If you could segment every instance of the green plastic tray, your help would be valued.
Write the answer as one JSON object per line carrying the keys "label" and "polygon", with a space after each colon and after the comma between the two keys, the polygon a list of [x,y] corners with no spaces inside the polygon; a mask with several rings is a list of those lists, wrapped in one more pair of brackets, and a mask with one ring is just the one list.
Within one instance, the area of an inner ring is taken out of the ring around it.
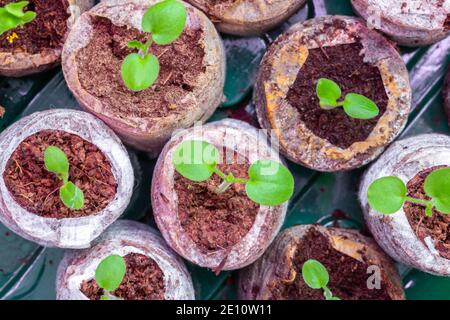
{"label": "green plastic tray", "polygon": [[[290,203],[285,227],[299,224],[320,223],[364,230],[362,215],[356,194],[361,173],[364,169],[334,174],[316,172],[289,162],[289,167],[295,176],[296,184],[295,193]],[[251,91],[258,65],[268,45],[274,39],[292,24],[318,15],[331,14],[354,15],[349,0],[314,0],[309,3],[282,26],[260,37],[244,38],[224,36],[228,65],[225,92],[227,100],[210,120],[216,120],[227,117],[237,118],[256,124],[254,108],[251,102]],[[20,238],[0,224],[0,299],[55,299],[55,277],[58,264],[63,254],[63,250],[45,248]],[[407,128],[402,132],[403,137],[429,132],[450,133],[442,107],[441,89],[444,75],[450,61],[450,37],[427,48],[400,49],[410,72],[413,96],[413,108]],[[0,131],[21,117],[40,110],[55,108],[80,108],[67,88],[61,71],[57,69],[46,73],[20,79],[0,78],[0,103],[6,110],[6,115],[0,121]],[[137,179],[134,196],[123,217],[154,225],[149,194],[154,161],[144,154],[129,149]],[[397,265],[402,276],[408,299],[450,299],[450,278],[436,277],[402,265]],[[236,272],[223,272],[217,276],[207,270],[188,264],[196,290],[196,299],[236,299]]]}

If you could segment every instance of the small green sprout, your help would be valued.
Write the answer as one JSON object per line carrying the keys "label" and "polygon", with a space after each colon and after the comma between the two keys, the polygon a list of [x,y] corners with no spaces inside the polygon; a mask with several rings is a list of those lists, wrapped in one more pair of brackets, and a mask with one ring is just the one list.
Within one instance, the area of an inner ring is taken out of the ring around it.
{"label": "small green sprout", "polygon": [[232,173],[225,173],[220,170],[217,165],[219,163],[220,153],[216,147],[204,141],[192,140],[188,140],[181,143],[176,149],[173,155],[173,163],[177,172],[191,181],[200,182],[207,180],[214,174],[218,175],[223,181],[217,189],[217,193],[221,193],[225,191],[234,183],[245,184],[247,196],[253,201],[262,205],[273,206],[279,205],[285,202],[292,196],[294,188],[294,179],[288,169],[281,164],[277,162],[269,160],[258,160],[249,167],[248,173],[249,179],[236,178]]}
{"label": "small green sprout", "polygon": [[63,181],[63,185],[60,187],[59,192],[60,197],[65,206],[71,209],[80,210],[84,205],[84,194],[82,190],[78,188],[75,184],[69,181],[69,163],[66,154],[62,150],[54,146],[50,146],[45,149],[44,155],[44,163],[47,170],[57,175],[58,178]]}
{"label": "small green sprout", "polygon": [[104,294],[102,295],[101,300],[117,300],[118,298],[111,293],[118,289],[124,278],[126,271],[126,265],[125,261],[123,257],[118,255],[110,255],[101,261],[97,267],[95,273],[95,280],[98,286],[104,290]]}
{"label": "small green sprout", "polygon": [[36,16],[35,12],[31,11],[23,12],[24,8],[30,3],[27,1],[18,1],[20,2],[15,2],[7,4],[3,7],[0,7],[0,37],[4,33],[8,31],[16,28],[20,26],[20,27],[34,20]]}
{"label": "small green sprout", "polygon": [[450,214],[450,168],[443,168],[431,172],[426,178],[424,184],[424,189],[425,193],[431,200],[418,199],[407,196],[407,188],[405,184],[400,178],[393,176],[388,176],[375,180],[370,186],[367,193],[369,206],[380,213],[387,214],[393,214],[402,208],[405,202],[408,202],[421,205],[425,207],[425,215],[432,218],[434,208],[442,214]]}
{"label": "small green sprout", "polygon": [[315,289],[322,289],[324,292],[324,296],[326,300],[340,300],[338,297],[334,296],[327,286],[329,282],[329,275],[327,270],[323,264],[318,261],[313,259],[310,259],[304,263],[302,267],[302,276],[305,282],[310,288]]}
{"label": "small green sprout", "polygon": [[373,101],[362,95],[354,93],[348,93],[343,101],[338,101],[342,95],[341,89],[337,83],[328,79],[322,78],[318,80],[316,89],[317,95],[320,100],[320,105],[322,109],[330,110],[339,107],[343,107],[345,113],[352,118],[365,120],[375,118],[379,113],[379,109]]}
{"label": "small green sprout", "polygon": [[159,45],[166,45],[171,43],[177,39],[183,31],[187,20],[187,12],[185,6],[180,2],[176,0],[163,0],[150,7],[145,13],[142,20],[142,27],[143,31],[150,33],[150,37],[145,43],[135,40],[128,42],[128,48],[137,49],[138,53],[129,54],[123,61],[121,69],[121,74],[125,85],[132,91],[142,91],[152,86],[158,77],[160,68],[158,57],[148,52],[153,42]]}

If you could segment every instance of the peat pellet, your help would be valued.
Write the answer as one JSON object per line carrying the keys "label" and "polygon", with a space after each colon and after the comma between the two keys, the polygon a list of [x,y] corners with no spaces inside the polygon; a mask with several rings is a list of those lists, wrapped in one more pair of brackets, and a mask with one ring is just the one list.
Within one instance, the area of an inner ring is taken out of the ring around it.
{"label": "peat pellet", "polygon": [[199,10],[186,3],[188,15],[184,31],[176,41],[168,45],[161,46],[154,44],[150,46],[150,52],[159,58],[160,70],[158,78],[152,87],[138,92],[132,91],[126,87],[121,77],[121,65],[126,56],[134,51],[127,47],[128,42],[134,40],[145,42],[150,34],[142,32],[141,21],[146,10],[159,0],[113,0],[103,2],[82,15],[68,37],[63,50],[63,70],[68,86],[84,110],[92,113],[107,123],[121,138],[126,144],[149,153],[151,157],[156,157],[175,130],[190,127],[196,122],[203,122],[208,119],[222,101],[225,72],[225,54],[221,40],[211,21]]}
{"label": "peat pellet", "polygon": [[[93,0],[54,0],[50,1],[42,0],[29,0],[29,4],[25,7],[24,11],[32,11],[37,13],[36,18],[23,26],[8,31],[0,35],[0,76],[18,77],[36,73],[55,67],[60,63],[63,44],[69,32],[79,15],[93,6],[95,1]],[[0,0],[0,7],[16,2],[15,0]]]}
{"label": "peat pellet", "polygon": [[450,67],[449,69],[446,76],[443,87],[443,94],[444,108],[448,119],[449,127],[450,125]]}
{"label": "peat pellet", "polygon": [[400,45],[409,46],[423,46],[435,43],[449,35],[450,29],[450,1],[446,0],[404,0],[400,1],[396,0],[351,0],[355,12],[366,20],[369,26],[384,33]]}
{"label": "peat pellet", "polygon": [[270,160],[281,162],[277,152],[267,144],[266,137],[255,128],[241,121],[235,120],[223,120],[180,132],[167,143],[158,159],[154,172],[152,183],[152,205],[155,219],[160,230],[167,243],[180,255],[195,264],[215,271],[239,269],[255,261],[265,250],[279,231],[286,215],[287,202],[277,206],[265,206],[254,203],[247,197],[244,185],[235,183],[225,192],[218,193],[217,189],[221,182],[216,175],[201,183],[190,181],[178,174],[173,165],[173,154],[179,144],[187,140],[198,140],[205,141],[213,145],[221,152],[223,159],[219,165],[220,169],[242,179],[248,179],[247,172],[249,165],[260,159]]}
{"label": "peat pellet", "polygon": [[371,238],[363,236],[358,231],[335,228],[327,228],[317,225],[299,225],[284,230],[275,240],[263,257],[250,266],[239,272],[238,292],[240,299],[251,300],[325,300],[323,289],[313,289],[305,283],[302,273],[302,267],[306,261],[315,260],[321,263],[326,269],[329,276],[329,281],[327,285],[333,296],[343,300],[404,300],[405,298],[400,278],[391,259],[381,250]]}
{"label": "peat pellet", "polygon": [[[104,123],[88,113],[64,109],[57,109],[49,111],[39,112],[23,118],[5,130],[0,136],[0,221],[7,227],[19,235],[43,246],[65,248],[85,248],[122,214],[130,201],[134,182],[134,174],[128,154],[118,137]],[[44,153],[48,146],[56,147],[62,150],[68,159],[69,165],[68,180],[84,192],[84,204],[81,209],[71,209],[62,202],[59,191],[63,183],[56,174],[49,171],[44,164]]]}
{"label": "peat pellet", "polygon": [[257,0],[186,0],[190,3],[205,12],[209,18],[213,21],[220,32],[243,36],[257,35],[269,30],[282,23],[303,6],[307,0],[277,0],[273,1]]}
{"label": "peat pellet", "polygon": [[364,174],[360,188],[359,195],[366,222],[374,237],[378,243],[390,256],[396,260],[426,272],[444,276],[450,275],[450,246],[447,232],[450,220],[448,216],[440,213],[434,208],[432,217],[425,216],[425,206],[406,202],[395,214],[385,215],[371,208],[368,203],[367,194],[370,185],[376,180],[383,177],[392,176],[400,178],[406,186],[408,196],[417,199],[427,199],[424,189],[424,182],[427,176],[433,171],[450,166],[450,136],[436,134],[424,134],[395,142],[386,151]]}
{"label": "peat pellet", "polygon": [[[279,141],[280,151],[287,157],[297,163],[319,171],[337,171],[353,169],[364,165],[376,158],[384,149],[403,129],[410,111],[411,95],[408,73],[400,55],[390,42],[378,33],[368,29],[360,19],[340,16],[329,16],[312,19],[295,25],[273,43],[263,59],[257,78],[254,96],[259,123],[274,138]],[[375,102],[380,110],[378,116],[367,120],[356,119],[347,115],[342,108],[327,110],[320,106],[316,91],[317,81],[322,78],[333,80],[342,88],[341,100],[350,92],[363,95]]]}
{"label": "peat pellet", "polygon": [[57,300],[99,300],[104,293],[95,281],[95,271],[100,262],[107,257],[113,255],[118,255],[124,258],[126,265],[126,272],[121,284],[118,289],[111,293],[117,298],[125,300],[195,300],[195,295],[191,277],[182,261],[167,245],[156,230],[144,224],[126,220],[119,220],[109,227],[90,249],[66,252],[58,267],[56,283]]}

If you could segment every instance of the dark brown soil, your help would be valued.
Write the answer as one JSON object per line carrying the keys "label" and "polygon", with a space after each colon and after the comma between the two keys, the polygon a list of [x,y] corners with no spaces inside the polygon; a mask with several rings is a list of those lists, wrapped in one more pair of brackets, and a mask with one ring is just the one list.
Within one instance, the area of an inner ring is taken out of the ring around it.
{"label": "dark brown soil", "polygon": [[[410,225],[418,238],[422,241],[427,237],[432,237],[436,249],[443,258],[450,259],[450,215],[440,214],[437,210],[433,209],[433,216],[430,218],[425,215],[425,209],[423,206],[406,202],[403,208]],[[409,181],[407,185],[408,191],[408,196],[415,198],[430,200],[430,199],[425,193],[423,187],[426,177],[433,171],[440,168],[444,168],[446,166],[437,166],[421,171]]]}
{"label": "dark brown soil", "polygon": [[[127,300],[164,300],[165,289],[164,278],[164,274],[156,262],[152,259],[144,255],[135,253],[131,253],[124,256],[127,268],[125,276],[120,286],[113,294],[117,297]],[[91,300],[99,300],[104,293],[103,289],[99,288],[94,279],[87,281],[85,281],[81,284],[80,291],[84,294]]]}
{"label": "dark brown soil", "polygon": [[[6,166],[3,176],[6,186],[17,203],[27,210],[45,218],[72,218],[92,215],[101,211],[114,199],[117,188],[117,183],[111,169],[111,165],[105,156],[96,146],[76,135],[62,131],[44,130],[29,137],[21,143],[11,156]],[[71,210],[62,203],[59,196],[59,188],[63,183],[56,175],[46,170],[44,163],[44,151],[50,145],[55,146],[63,150],[68,157],[70,166],[69,179],[84,192],[85,204],[81,210]]]}
{"label": "dark brown soil", "polygon": [[[9,31],[0,36],[0,52],[27,52],[33,54],[38,53],[46,49],[52,49],[62,47],[67,30],[67,20],[70,16],[68,9],[69,7],[67,0],[27,0],[30,2],[25,11],[33,11],[37,13],[36,17],[32,22],[25,24],[23,28],[18,28]],[[18,2],[15,0],[0,0],[1,7],[13,2]],[[10,43],[7,38],[15,33],[18,36]]]}
{"label": "dark brown soil", "polygon": [[94,35],[88,46],[82,49],[77,56],[78,74],[82,87],[91,94],[99,99],[108,106],[109,111],[122,118],[151,118],[164,117],[170,114],[186,112],[187,104],[181,101],[184,96],[193,90],[198,78],[206,69],[203,63],[204,51],[201,42],[203,31],[199,29],[186,28],[182,35],[172,44],[165,46],[152,45],[150,51],[159,58],[160,66],[160,73],[157,81],[151,88],[138,92],[133,92],[126,88],[121,78],[121,64],[127,55],[136,51],[127,48],[127,43],[135,39],[145,42],[149,36],[133,28],[128,28],[124,26],[116,26],[107,18],[95,16],[91,18],[94,28]]}
{"label": "dark brown soil", "polygon": [[330,277],[328,288],[330,289],[334,296],[344,300],[391,300],[382,282],[381,289],[367,289],[367,282],[368,276],[367,271],[368,265],[352,258],[334,249],[331,245],[328,239],[316,230],[312,228],[297,247],[293,262],[294,267],[297,274],[294,280],[290,280],[281,279],[271,285],[272,299],[307,300],[324,300],[323,290],[312,289],[306,285],[301,274],[302,267],[305,262],[310,259],[314,259],[320,262],[326,267]]}
{"label": "dark brown soil", "polygon": [[[290,104],[298,109],[301,120],[316,136],[327,140],[332,144],[344,149],[350,147],[353,143],[366,140],[387,108],[388,99],[380,73],[377,67],[364,62],[361,53],[363,46],[359,43],[354,43],[309,50],[308,58],[298,74],[293,86],[288,90],[287,99]],[[380,110],[379,116],[373,119],[367,120],[354,119],[346,115],[342,107],[331,110],[325,110],[320,107],[316,92],[317,81],[321,78],[330,79],[338,83],[342,90],[342,99],[349,93],[356,93],[364,95],[374,101],[378,106]]]}
{"label": "dark brown soil", "polygon": [[[175,188],[178,199],[178,213],[181,224],[186,232],[199,247],[204,252],[212,251],[229,248],[234,245],[244,237],[252,227],[259,209],[259,205],[255,203],[247,197],[245,190],[245,186],[241,184],[234,184],[224,192],[218,195],[215,191],[222,180],[216,175],[204,182],[196,183],[188,180],[177,173],[175,175]],[[225,174],[232,172],[235,177],[244,178],[248,178],[247,172],[249,167],[248,162],[238,164],[244,162],[235,152],[233,161],[229,161],[229,164],[220,164],[219,167]]]}

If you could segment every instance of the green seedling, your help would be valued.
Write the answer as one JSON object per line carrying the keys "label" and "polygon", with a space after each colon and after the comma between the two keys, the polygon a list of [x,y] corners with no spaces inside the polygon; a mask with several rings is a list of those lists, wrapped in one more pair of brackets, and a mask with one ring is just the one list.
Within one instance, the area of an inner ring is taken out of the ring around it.
{"label": "green seedling", "polygon": [[294,188],[294,179],[288,169],[281,164],[277,162],[269,160],[258,160],[249,167],[248,174],[249,179],[236,178],[232,173],[225,173],[220,170],[217,165],[219,163],[220,153],[216,147],[204,141],[190,140],[181,143],[176,149],[173,155],[173,163],[177,172],[184,177],[195,182],[201,182],[209,179],[214,173],[223,180],[215,192],[220,193],[225,191],[234,183],[245,184],[245,189],[248,197],[253,201],[261,205],[274,206],[282,204],[292,196]]}
{"label": "green seedling", "polygon": [[180,36],[184,29],[187,17],[187,12],[185,6],[176,0],[164,0],[150,7],[145,13],[142,20],[142,30],[151,34],[145,43],[135,40],[129,42],[127,47],[138,50],[138,52],[130,54],[124,59],[121,69],[121,74],[125,85],[132,91],[141,91],[151,87],[158,78],[160,67],[158,57],[150,53],[149,49],[153,42],[159,45],[166,45],[172,43]]}
{"label": "green seedling", "polygon": [[66,154],[60,149],[54,146],[50,146],[45,149],[44,155],[44,163],[47,170],[57,175],[58,178],[63,181],[63,183],[59,190],[59,194],[62,201],[66,207],[76,210],[80,210],[84,205],[84,194],[82,190],[78,188],[75,184],[69,181],[69,163]]}
{"label": "green seedling", "polygon": [[402,208],[405,202],[408,202],[424,206],[426,216],[432,217],[434,208],[442,214],[450,214],[450,168],[442,168],[431,172],[426,178],[423,186],[426,195],[432,199],[430,200],[417,199],[407,196],[407,188],[405,184],[400,178],[393,176],[388,176],[375,180],[370,186],[367,194],[370,207],[379,212],[385,214],[393,214]]}
{"label": "green seedling", "polygon": [[10,3],[0,8],[0,37],[4,33],[8,31],[24,25],[34,20],[36,16],[36,13],[32,11],[28,11],[24,12],[24,8],[30,3],[27,1],[21,1],[17,2]]}
{"label": "green seedling", "polygon": [[101,261],[97,267],[95,273],[95,280],[98,286],[103,289],[104,293],[101,298],[101,300],[117,300],[120,299],[116,297],[111,293],[118,289],[124,278],[126,271],[126,264],[124,258],[118,255],[110,255]]}
{"label": "green seedling", "polygon": [[334,296],[328,287],[329,279],[329,275],[327,270],[323,264],[318,261],[313,259],[310,259],[304,263],[302,267],[302,276],[304,281],[310,288],[315,289],[322,289],[324,292],[324,296],[326,300],[340,300],[338,297]]}
{"label": "green seedling", "polygon": [[337,83],[328,79],[322,78],[317,81],[316,93],[320,100],[320,105],[322,109],[330,110],[339,107],[343,107],[345,113],[352,118],[365,120],[375,118],[379,113],[379,108],[372,100],[362,95],[354,93],[348,93],[343,101],[338,101],[342,95],[341,89]]}

